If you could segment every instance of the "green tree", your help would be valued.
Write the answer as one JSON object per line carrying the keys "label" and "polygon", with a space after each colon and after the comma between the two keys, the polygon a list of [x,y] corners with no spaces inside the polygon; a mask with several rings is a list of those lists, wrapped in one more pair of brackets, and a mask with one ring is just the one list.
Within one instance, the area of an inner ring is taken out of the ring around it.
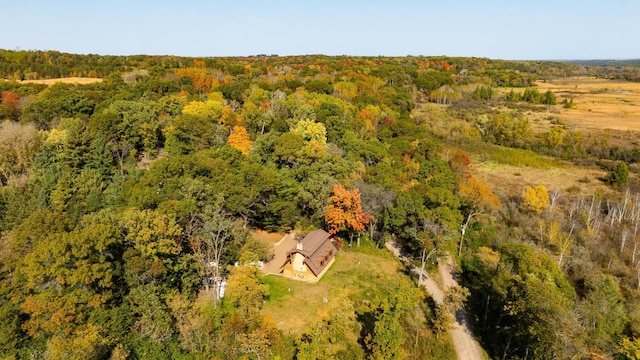
{"label": "green tree", "polygon": [[625,162],[618,162],[611,172],[608,174],[607,179],[608,183],[614,186],[620,186],[624,185],[628,183],[629,174],[629,170]]}
{"label": "green tree", "polygon": [[26,295],[22,304],[22,310],[29,315],[29,319],[24,323],[23,327],[29,335],[38,337],[45,334],[60,333],[70,334],[83,324],[90,311],[103,305],[114,298],[113,287],[119,283],[120,276],[118,258],[122,242],[115,226],[113,216],[108,212],[103,211],[83,217],[78,228],[69,232],[57,232],[49,233],[35,242],[32,249],[18,265],[18,270],[25,279]]}
{"label": "green tree", "polygon": [[541,98],[540,103],[547,105],[555,105],[557,104],[557,100],[556,96],[551,90],[547,90],[544,94],[541,95]]}
{"label": "green tree", "polygon": [[329,318],[312,325],[296,340],[296,358],[300,360],[332,359],[341,358],[349,349],[350,345],[346,339],[357,327],[355,322],[353,305],[349,304],[344,304],[340,309],[333,311]]}
{"label": "green tree", "polygon": [[480,121],[478,125],[485,139],[496,144],[500,145],[516,147],[522,147],[532,135],[532,131],[528,120],[523,118],[516,118],[512,115],[507,113],[499,113],[499,114],[492,116],[485,122]]}
{"label": "green tree", "polygon": [[565,279],[556,262],[543,253],[535,253],[531,247],[525,244],[511,242],[503,244],[495,251],[483,247],[469,260],[463,263],[464,285],[472,291],[468,302],[478,313],[478,325],[487,338],[487,351],[494,356],[503,356],[513,358],[522,358],[528,355],[537,358],[565,358],[585,356],[587,350],[585,346],[586,338],[577,316],[574,306],[576,294],[570,283]]}
{"label": "green tree", "polygon": [[161,147],[161,133],[157,118],[157,107],[155,103],[147,101],[116,100],[105,109],[91,118],[89,124],[92,130],[101,134],[118,160],[122,174],[124,170],[124,163],[131,155],[134,159],[145,149],[153,152]]}
{"label": "green tree", "polygon": [[405,353],[403,346],[403,340],[406,334],[404,326],[406,317],[411,315],[417,306],[419,297],[417,289],[413,288],[401,287],[393,297],[381,299],[371,307],[369,316],[373,318],[373,328],[367,329],[370,324],[366,324],[363,330],[365,334],[364,341],[367,357],[370,359],[399,359],[403,357]]}
{"label": "green tree", "polygon": [[382,304],[380,313],[377,317],[373,333],[369,334],[365,340],[367,349],[370,352],[368,358],[377,360],[396,359],[401,359],[403,354],[402,343],[402,338],[403,330],[400,321],[400,312],[387,304]]}
{"label": "green tree", "polygon": [[207,291],[214,291],[214,299],[218,300],[220,281],[221,283],[224,267],[223,256],[228,250],[229,244],[240,230],[235,221],[226,214],[222,206],[224,201],[221,197],[213,204],[205,207],[199,217],[201,221],[200,228],[197,234],[191,237],[190,241],[195,257],[198,262],[202,277],[202,283]]}
{"label": "green tree", "polygon": [[162,344],[167,342],[173,334],[174,330],[174,323],[168,308],[162,297],[162,292],[158,285],[151,283],[132,288],[126,299],[130,303],[132,311],[136,316],[136,321],[132,329],[139,337],[148,339],[157,344]]}
{"label": "green tree", "polygon": [[618,285],[615,279],[611,275],[597,274],[588,275],[585,283],[585,287],[587,291],[584,299],[578,308],[581,314],[588,333],[588,340],[591,345],[595,347],[609,352],[613,352],[616,341],[622,334],[628,321],[624,307],[624,301]]}
{"label": "green tree", "polygon": [[23,122],[32,123],[39,129],[52,129],[54,120],[77,117],[85,119],[90,117],[93,113],[96,105],[94,101],[90,99],[71,85],[59,83],[44,91],[39,95],[37,99],[24,108],[21,118]]}
{"label": "green tree", "polygon": [[268,286],[263,284],[260,280],[258,275],[258,271],[255,266],[246,264],[232,269],[228,278],[225,296],[225,301],[229,301],[234,307],[236,312],[248,322],[259,320],[259,312],[263,305],[263,301],[268,293]]}
{"label": "green tree", "polygon": [[492,100],[492,99],[494,95],[494,90],[490,86],[486,86],[482,85],[484,86],[480,86],[475,89],[472,96],[474,100],[483,100],[487,101]]}

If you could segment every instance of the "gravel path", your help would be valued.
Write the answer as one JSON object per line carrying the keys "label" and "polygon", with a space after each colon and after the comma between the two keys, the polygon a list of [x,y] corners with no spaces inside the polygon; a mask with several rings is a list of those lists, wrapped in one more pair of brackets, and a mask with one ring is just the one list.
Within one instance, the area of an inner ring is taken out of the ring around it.
{"label": "gravel path", "polygon": [[[454,324],[448,329],[459,360],[483,360],[483,350],[473,336],[465,309],[463,308],[458,311]],[[429,275],[424,273],[422,283],[437,304],[442,304],[444,300],[444,292],[450,287],[459,285],[454,277],[455,269],[454,271],[453,260],[448,254],[445,262],[440,262],[438,266],[438,270],[444,286],[444,291],[438,285]],[[409,263],[407,258],[401,254],[399,246],[395,243],[387,242],[386,247],[405,264]],[[411,265],[408,265],[412,273],[418,278],[420,269]]]}

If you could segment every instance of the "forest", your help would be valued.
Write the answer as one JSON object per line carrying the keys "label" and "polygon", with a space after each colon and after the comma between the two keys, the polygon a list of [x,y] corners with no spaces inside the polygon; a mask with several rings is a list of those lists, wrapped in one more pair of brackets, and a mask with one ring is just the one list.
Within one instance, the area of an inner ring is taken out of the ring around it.
{"label": "forest", "polygon": [[[447,331],[459,308],[465,306],[475,335],[489,359],[640,359],[640,150],[640,132],[624,117],[617,128],[605,121],[586,126],[588,118],[610,108],[597,102],[609,95],[615,107],[640,105],[640,66],[635,63],[574,63],[443,57],[266,56],[205,58],[83,55],[47,51],[0,51],[0,321],[0,359],[452,359],[456,355]],[[256,264],[273,258],[273,244],[256,233],[302,234],[324,228],[343,242],[335,263],[318,285],[301,285],[274,275],[263,276]],[[439,258],[453,256],[461,288],[456,288],[438,305],[385,247],[388,242],[398,244],[414,266],[435,275]],[[77,85],[64,80],[74,77],[88,80]],[[224,297],[217,291],[223,278],[226,284]],[[319,287],[331,293],[313,297]],[[60,79],[54,85],[40,82],[47,79]]]}

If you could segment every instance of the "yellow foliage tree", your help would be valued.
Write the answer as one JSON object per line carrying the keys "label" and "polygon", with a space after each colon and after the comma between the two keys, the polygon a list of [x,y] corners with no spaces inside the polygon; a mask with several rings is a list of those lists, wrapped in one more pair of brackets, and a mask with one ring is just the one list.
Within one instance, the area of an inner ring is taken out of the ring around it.
{"label": "yellow foliage tree", "polygon": [[486,210],[487,211],[492,212],[500,208],[501,204],[500,198],[495,194],[487,184],[473,177],[469,176],[459,186],[459,193],[462,198],[467,200],[471,203],[466,217],[466,221],[461,225],[461,234],[458,257],[461,253],[465,234],[467,227],[475,216],[480,214]]}
{"label": "yellow foliage tree", "polygon": [[212,96],[213,100],[208,100],[205,102],[193,101],[188,104],[183,108],[182,113],[195,116],[214,122],[218,122],[223,114],[224,104],[216,99],[216,95]]}
{"label": "yellow foliage tree", "polygon": [[476,208],[485,209],[491,212],[500,208],[501,204],[500,198],[495,194],[487,184],[473,177],[468,177],[465,181],[460,183],[459,188],[459,192],[462,197],[470,199]]}
{"label": "yellow foliage tree", "polygon": [[79,329],[73,336],[55,335],[47,341],[47,348],[44,355],[48,359],[68,359],[73,360],[90,359],[99,358],[101,353],[108,344],[108,339],[104,338],[100,333],[100,328],[90,323],[83,329]]}
{"label": "yellow foliage tree", "polygon": [[249,135],[246,129],[243,126],[237,125],[233,127],[233,130],[228,139],[228,145],[240,151],[243,155],[248,155],[250,151],[252,145],[252,141],[250,140]]}
{"label": "yellow foliage tree", "polygon": [[549,195],[547,189],[543,185],[539,185],[531,188],[530,186],[525,187],[525,191],[520,207],[522,211],[530,212],[539,213],[548,206],[549,200]]}

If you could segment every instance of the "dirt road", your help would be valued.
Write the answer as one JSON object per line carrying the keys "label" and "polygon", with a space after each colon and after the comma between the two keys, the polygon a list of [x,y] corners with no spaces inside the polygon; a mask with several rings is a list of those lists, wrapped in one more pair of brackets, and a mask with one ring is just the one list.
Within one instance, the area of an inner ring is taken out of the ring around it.
{"label": "dirt road", "polygon": [[[463,308],[458,311],[454,324],[448,329],[459,360],[483,360],[483,351],[478,343],[473,336],[465,309]],[[450,256],[446,256],[445,261],[439,263],[438,269],[445,289],[441,289],[435,281],[425,273],[421,282],[437,304],[442,304],[444,300],[444,292],[450,287],[459,285],[454,277],[454,272],[453,260]],[[399,246],[394,243],[387,242],[386,247],[405,264],[409,264],[408,259],[402,255]],[[411,265],[407,265],[415,276],[419,277],[420,269]]]}

